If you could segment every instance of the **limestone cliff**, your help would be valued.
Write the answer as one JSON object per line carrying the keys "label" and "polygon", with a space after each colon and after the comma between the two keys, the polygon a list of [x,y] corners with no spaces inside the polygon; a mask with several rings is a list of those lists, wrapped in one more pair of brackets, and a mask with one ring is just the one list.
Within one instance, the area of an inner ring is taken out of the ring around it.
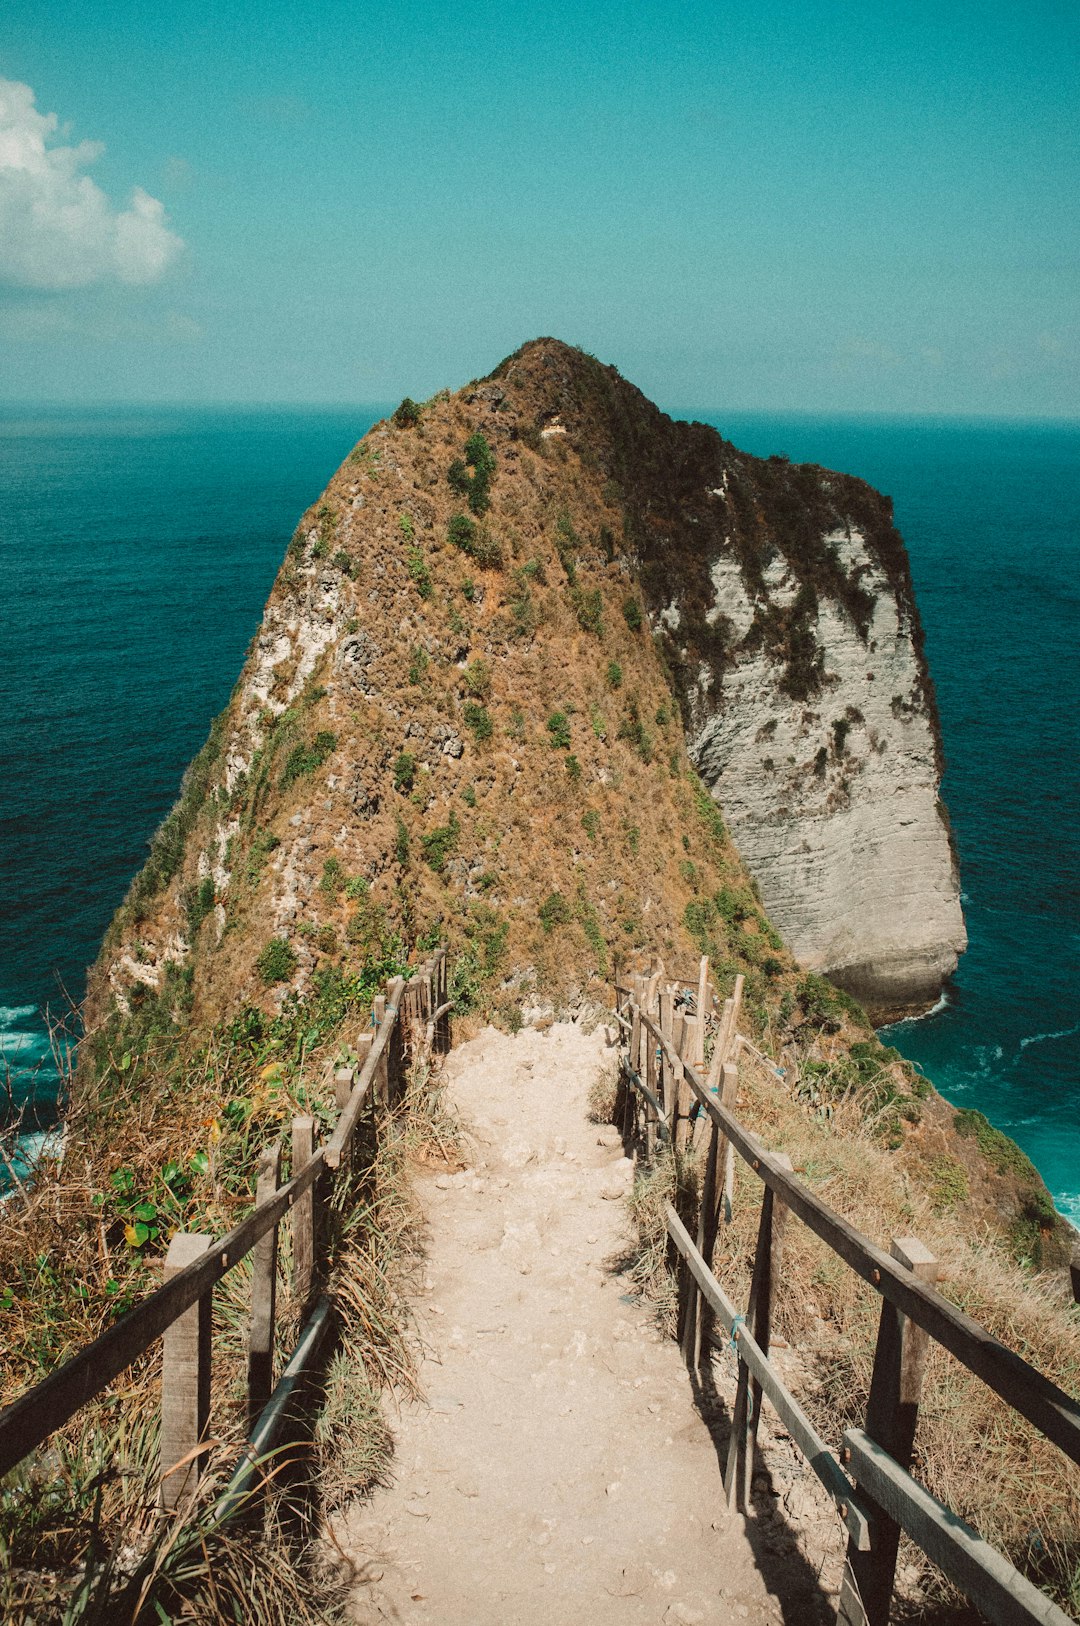
{"label": "limestone cliff", "polygon": [[[161,996],[221,1014],[264,986],[301,988],[316,970],[441,929],[496,943],[508,999],[545,983],[580,989],[620,954],[700,948],[722,919],[735,922],[739,956],[756,905],[715,900],[720,871],[682,827],[686,749],[718,801],[770,914],[805,968],[824,970],[879,1012],[932,1002],[964,942],[954,863],[937,795],[938,733],[905,554],[885,500],[854,478],[742,455],[706,426],[672,422],[613,370],[557,342],[540,339],[510,357],[489,378],[376,426],[348,459],[295,534],[238,686],[112,931],[91,988],[91,1018],[114,996],[122,1009]],[[764,982],[781,975],[780,941],[763,920],[750,960]],[[576,922],[575,953],[553,933],[553,911]]]}

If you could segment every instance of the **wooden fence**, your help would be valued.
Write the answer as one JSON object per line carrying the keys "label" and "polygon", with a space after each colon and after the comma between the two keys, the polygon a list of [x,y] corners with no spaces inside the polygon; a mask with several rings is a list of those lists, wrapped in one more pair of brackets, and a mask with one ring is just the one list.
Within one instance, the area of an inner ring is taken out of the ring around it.
{"label": "wooden fence", "polygon": [[[0,1478],[32,1452],[162,1338],[161,1498],[164,1508],[173,1508],[200,1473],[211,1410],[211,1303],[214,1286],[246,1256],[253,1254],[247,1373],[248,1444],[218,1511],[226,1515],[237,1508],[259,1479],[259,1460],[275,1449],[288,1419],[294,1391],[319,1360],[333,1327],[330,1303],[319,1292],[324,1256],[323,1210],[363,1112],[390,1109],[403,1092],[406,1060],[425,1047],[439,1055],[451,1047],[446,951],[441,949],[407,981],[393,978],[373,1005],[373,1030],[357,1040],[358,1066],[334,1074],[338,1120],[325,1146],[315,1146],[315,1120],[307,1115],[294,1118],[291,1126],[291,1179],[279,1185],[281,1142],[265,1149],[259,1158],[254,1211],[222,1240],[191,1232],[173,1235],[164,1261],[162,1285],[125,1314],[93,1342],[0,1413]],[[306,1310],[295,1352],[275,1384],[274,1364],[278,1234],[286,1215],[291,1219],[294,1294]]]}
{"label": "wooden fence", "polygon": [[[617,990],[619,1022],[626,1036],[620,1108],[624,1132],[651,1158],[659,1138],[686,1152],[692,1118],[704,1113],[708,1131],[699,1212],[691,1216],[667,1207],[667,1226],[679,1279],[679,1339],[690,1368],[710,1359],[712,1346],[721,1342],[738,1353],[738,1374],[724,1480],[729,1506],[747,1510],[764,1395],[831,1498],[849,1537],[838,1615],[841,1626],[884,1626],[889,1619],[900,1535],[903,1531],[992,1622],[1066,1626],[1070,1619],[998,1552],[909,1474],[929,1340],[939,1343],[1074,1461],[1080,1464],[1080,1404],[938,1292],[938,1262],[915,1237],[896,1238],[889,1254],[878,1248],[797,1179],[786,1156],[768,1151],[734,1114],[740,1052],[747,1049],[774,1075],[777,1069],[737,1031],[743,979],[719,1009],[703,963],[689,985],[638,976]],[[837,1453],[823,1440],[768,1356],[789,1216],[802,1220],[850,1268],[882,1296],[880,1322],[864,1428],[847,1430]],[[713,1271],[720,1227],[731,1218],[735,1154],[763,1181],[761,1213],[747,1310],[740,1314]],[[707,1075],[704,1066],[706,1020],[713,1021],[715,1042]]]}

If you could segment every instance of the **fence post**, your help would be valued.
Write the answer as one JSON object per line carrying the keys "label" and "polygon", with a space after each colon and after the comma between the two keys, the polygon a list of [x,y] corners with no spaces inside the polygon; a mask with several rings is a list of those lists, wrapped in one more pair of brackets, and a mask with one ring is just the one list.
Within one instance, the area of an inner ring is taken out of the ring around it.
{"label": "fence post", "polygon": [[[657,1047],[654,1037],[648,1030],[643,1028],[645,1081],[651,1093],[656,1096],[658,1090],[657,1071]],[[645,1154],[647,1163],[651,1166],[654,1161],[657,1135],[657,1118],[656,1111],[651,1102],[647,1100],[645,1110]]]}
{"label": "fence post", "polygon": [[[389,1063],[385,1047],[376,1066],[373,1084],[375,1105],[381,1110],[387,1110],[389,1103]],[[373,1040],[377,1038],[385,1020],[386,997],[380,994],[374,997],[372,1005]]]}
{"label": "fence post", "polygon": [[[202,1468],[202,1456],[193,1457],[186,1467],[170,1473],[174,1465],[190,1455],[205,1437],[209,1420],[211,1364],[211,1291],[172,1322],[163,1334],[160,1443],[161,1503],[166,1510],[174,1509],[187,1489],[196,1483]],[[176,1233],[172,1238],[163,1264],[163,1281],[167,1281],[204,1254],[214,1239],[200,1233]]]}
{"label": "fence post", "polygon": [[[277,1230],[276,1226],[257,1241],[253,1249],[252,1294],[249,1333],[248,1369],[248,1429],[253,1426],[272,1392],[273,1382],[276,1300]],[[281,1144],[279,1140],[263,1150],[260,1157],[256,1190],[256,1207],[273,1197],[279,1183]]]}
{"label": "fence post", "polygon": [[[689,1136],[691,1107],[693,1098],[685,1074],[680,1070],[677,1089],[678,1117],[676,1132],[676,1148],[681,1154],[686,1151]],[[678,1049],[682,1059],[698,1071],[699,1067],[698,1053],[701,1046],[700,1031],[700,1019],[693,1016],[684,1016]]]}
{"label": "fence post", "polygon": [[406,1002],[404,997],[405,981],[401,976],[388,980],[387,993],[389,1003],[399,1007],[399,1016],[384,1053],[386,1060],[387,1102],[393,1104],[401,1098],[404,1088],[405,1063],[404,1058],[404,1039],[405,1025],[402,1019]]}
{"label": "fence post", "polygon": [[[725,1198],[724,1175],[727,1156],[731,1149],[716,1123],[710,1118],[710,1133],[704,1171],[697,1237],[697,1246],[707,1267],[712,1270],[716,1242],[719,1230],[720,1211]],[[690,1352],[698,1362],[707,1362],[714,1317],[706,1302],[701,1297],[698,1312],[700,1333],[697,1352]],[[729,1110],[734,1107],[738,1084],[737,1068],[727,1062],[719,1070],[719,1102]]]}
{"label": "fence post", "polygon": [[[315,1274],[316,1232],[316,1189],[313,1184],[295,1203],[292,1213],[293,1268],[295,1294],[301,1306],[306,1306],[312,1292]],[[292,1177],[299,1175],[314,1155],[314,1119],[310,1114],[293,1117],[291,1129]]]}
{"label": "fence post", "polygon": [[[666,1048],[662,1046],[660,1065],[662,1092],[661,1097],[665,1112],[668,1117],[669,1131],[673,1131],[674,1123],[673,1098],[674,1090],[674,1076],[671,1062]],[[672,1027],[672,992],[670,984],[662,981],[659,992],[659,1025],[662,1036],[670,1046]]]}
{"label": "fence post", "polygon": [[[788,1212],[786,1204],[775,1198],[771,1187],[764,1186],[761,1216],[747,1315],[749,1330],[764,1354],[768,1355],[775,1291],[781,1270],[783,1238]],[[761,1394],[760,1384],[750,1378],[748,1369],[740,1360],[735,1404],[733,1410],[725,1484],[729,1509],[737,1509],[745,1513],[749,1507]],[[775,1154],[774,1160],[789,1172],[793,1166],[785,1154]]]}
{"label": "fence post", "polygon": [[[889,1300],[883,1299],[866,1419],[866,1432],[905,1470],[910,1466],[929,1339],[927,1332],[907,1319]],[[887,1626],[891,1604],[900,1531],[898,1525],[862,1490],[869,1514],[870,1549],[860,1552],[849,1542],[837,1620],[845,1626]],[[891,1254],[920,1280],[933,1284],[939,1277],[939,1263],[917,1238],[903,1237],[892,1241]]]}

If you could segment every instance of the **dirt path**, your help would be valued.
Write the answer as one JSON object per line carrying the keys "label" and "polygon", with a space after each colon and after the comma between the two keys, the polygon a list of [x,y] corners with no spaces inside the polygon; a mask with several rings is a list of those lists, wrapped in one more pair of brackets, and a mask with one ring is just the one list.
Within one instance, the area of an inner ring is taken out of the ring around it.
{"label": "dirt path", "polygon": [[568,1023],[542,1033],[529,1029],[512,1038],[489,1029],[448,1057],[451,1102],[475,1139],[473,1167],[457,1174],[423,1178],[419,1192],[431,1228],[425,1291],[416,1313],[428,1348],[420,1373],[426,1400],[405,1406],[396,1420],[395,1484],[352,1513],[339,1537],[363,1576],[351,1596],[351,1618],[368,1626],[386,1621],[461,1626],[603,1626],[639,1622],[680,1626],[729,1621],[814,1621],[821,1605],[804,1578],[771,1575],[753,1527],[725,1514],[716,1447],[696,1407],[676,1345],[660,1336],[614,1266],[631,1235],[624,1195],[633,1175],[614,1131],[587,1120],[588,1087],[614,1060],[602,1029],[590,1036]]}

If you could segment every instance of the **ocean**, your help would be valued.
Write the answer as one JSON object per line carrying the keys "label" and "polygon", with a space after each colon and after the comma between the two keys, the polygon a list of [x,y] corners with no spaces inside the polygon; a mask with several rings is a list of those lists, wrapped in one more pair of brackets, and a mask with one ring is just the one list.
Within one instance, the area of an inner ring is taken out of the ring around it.
{"label": "ocean", "polygon": [[[6,613],[0,660],[3,773],[0,779],[0,1069],[40,1134],[55,1124],[56,1073],[41,1012],[79,1000],[86,967],[214,715],[226,702],[296,520],[382,409],[348,411],[146,409],[55,411],[0,409],[0,576]],[[743,449],[854,472],[891,495],[909,551],[942,718],[947,767],[944,789],[958,846],[970,948],[937,1011],[884,1032],[958,1106],[977,1106],[1031,1155],[1063,1212],[1080,1222],[1080,1015],[1077,1005],[1080,790],[1075,719],[1080,713],[1080,425],[698,413]]]}

